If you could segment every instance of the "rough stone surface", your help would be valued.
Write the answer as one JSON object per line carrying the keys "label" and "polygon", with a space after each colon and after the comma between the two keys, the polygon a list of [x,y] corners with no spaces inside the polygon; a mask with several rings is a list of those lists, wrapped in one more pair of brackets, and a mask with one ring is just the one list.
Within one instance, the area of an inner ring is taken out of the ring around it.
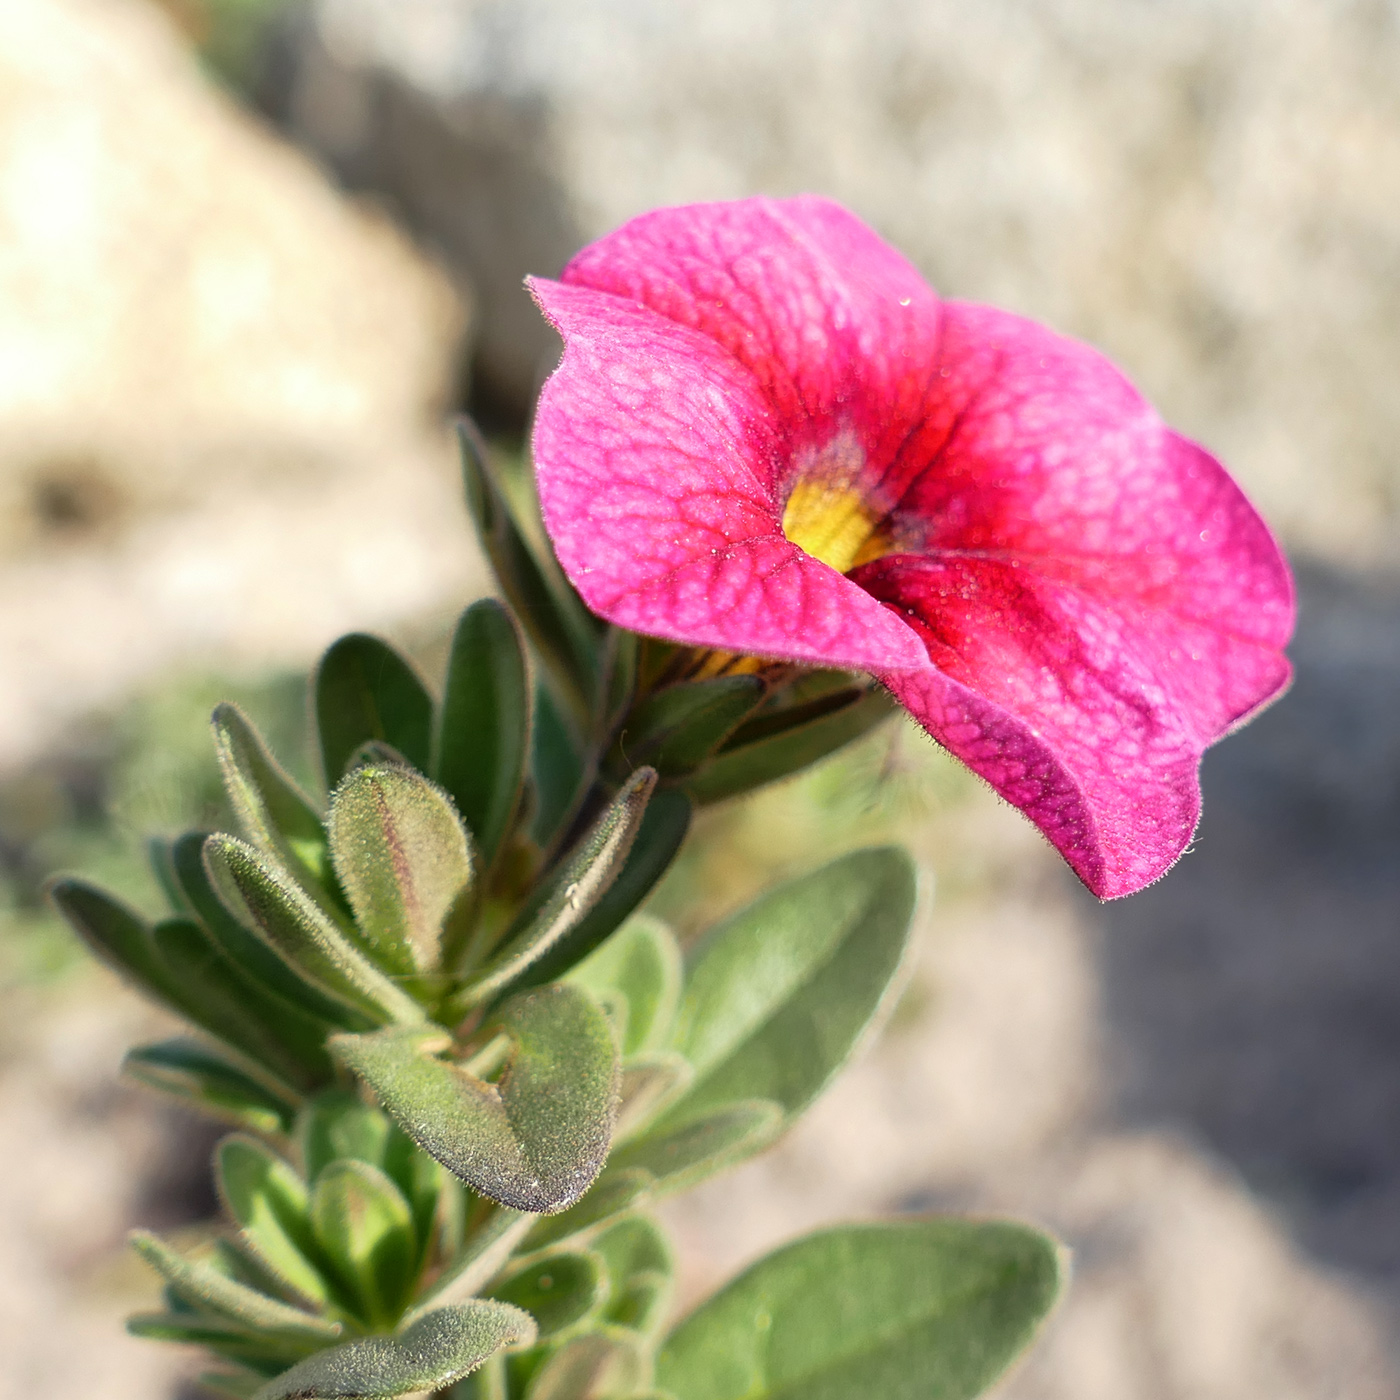
{"label": "rough stone surface", "polygon": [[465,593],[472,570],[443,416],[465,317],[449,284],[381,217],[350,206],[315,167],[211,88],[159,14],[129,0],[5,0],[0,5],[0,763],[11,763],[53,736],[74,713],[106,702],[160,666],[209,657],[301,660],[345,626],[383,627]]}
{"label": "rough stone surface", "polygon": [[1392,0],[1184,0],[1180,3],[1008,0],[974,6],[943,0],[719,0],[677,11],[634,0],[310,0],[287,29],[267,75],[269,107],[351,183],[387,192],[424,237],[472,277],[482,302],[481,372],[523,409],[550,345],[519,285],[524,272],[554,273],[574,247],[649,206],[762,192],[821,191],[845,202],[911,255],[944,293],[1003,304],[1097,343],[1125,366],[1173,421],[1223,454],[1290,542],[1337,559],[1400,561],[1400,403],[1392,389],[1400,348],[1400,14]]}

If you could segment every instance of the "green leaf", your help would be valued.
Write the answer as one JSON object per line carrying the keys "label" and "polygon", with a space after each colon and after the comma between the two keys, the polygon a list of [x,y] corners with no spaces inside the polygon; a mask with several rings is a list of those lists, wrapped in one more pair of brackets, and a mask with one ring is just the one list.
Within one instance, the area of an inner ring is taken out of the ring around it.
{"label": "green leaf", "polygon": [[684,967],[678,943],[665,924],[644,914],[632,917],[569,972],[567,979],[602,999],[611,991],[621,992],[627,1006],[623,1054],[633,1055],[662,1048],[668,1043],[681,997]]}
{"label": "green leaf", "polygon": [[687,796],[673,789],[655,790],[648,804],[630,854],[618,877],[590,913],[527,971],[522,984],[535,985],[559,979],[623,924],[666,872],[688,832],[693,808]]}
{"label": "green leaf", "polygon": [[644,1214],[632,1213],[615,1222],[593,1239],[589,1249],[601,1256],[612,1279],[624,1281],[638,1274],[651,1273],[671,1274],[674,1269],[674,1255],[668,1239],[654,1220]]}
{"label": "green leaf", "polygon": [[433,702],[426,688],[409,663],[386,643],[367,634],[350,634],[334,643],[320,662],[314,682],[315,712],[327,787],[333,787],[345,773],[356,750],[373,739],[387,743],[415,767],[427,773],[431,758]]}
{"label": "green leaf", "polygon": [[666,778],[678,777],[694,772],[763,701],[768,687],[757,675],[739,675],[670,685],[647,696],[627,719],[611,761],[626,764],[645,762],[653,765]]}
{"label": "green leaf", "polygon": [[633,1057],[623,1063],[618,1116],[613,1142],[620,1143],[638,1135],[684,1095],[694,1080],[694,1070],[683,1056],[675,1052],[652,1052],[646,1055]]}
{"label": "green leaf", "polygon": [[436,1307],[465,1300],[479,1293],[500,1274],[537,1217],[508,1207],[497,1207],[484,1222],[479,1223],[459,1245],[450,1264],[428,1289],[406,1320],[411,1321]]}
{"label": "green leaf", "polygon": [[657,779],[654,769],[640,769],[596,820],[586,835],[555,871],[518,927],[507,932],[502,950],[472,978],[458,998],[464,1006],[482,1003],[515,980],[531,965],[572,932],[594,911],[621,873],[640,830]]}
{"label": "green leaf", "polygon": [[138,1314],[127,1319],[126,1327],[131,1335],[147,1339],[199,1345],[211,1350],[219,1357],[241,1363],[264,1376],[273,1373],[305,1356],[308,1348],[304,1341],[265,1333],[254,1333],[241,1326],[202,1312],[191,1311],[156,1314]]}
{"label": "green leaf", "polygon": [[273,1077],[269,1086],[278,1097],[300,1097],[295,1091],[313,1088],[330,1076],[331,1066],[325,1050],[325,1039],[336,1028],[293,1005],[273,997],[222,950],[203,927],[192,920],[176,918],[162,921],[152,929],[152,940],[177,990],[190,1021],[242,1054],[251,1067],[259,1067]]}
{"label": "green leaf", "polygon": [[314,1184],[321,1171],[337,1159],[348,1158],[383,1167],[392,1125],[383,1113],[363,1101],[350,1089],[336,1086],[320,1094],[305,1107],[297,1123],[297,1139],[308,1182]]}
{"label": "green leaf", "polygon": [[55,907],[97,959],[145,996],[188,1015],[187,1003],[158,955],[148,923],[123,903],[83,880],[64,878],[49,884],[48,895]]}
{"label": "green leaf", "polygon": [[411,1208],[392,1181],[378,1168],[363,1160],[345,1159],[329,1163],[319,1172],[310,1200],[310,1217],[316,1240],[335,1269],[346,1294],[355,1300],[358,1314],[373,1327],[384,1327],[397,1319],[408,1296],[419,1252]]}
{"label": "green leaf", "polygon": [[177,1038],[129,1050],[123,1062],[123,1072],[134,1081],[180,1099],[201,1110],[250,1131],[273,1134],[288,1130],[296,1103],[285,1100],[198,1041],[186,1038]]}
{"label": "green leaf", "polygon": [[882,690],[852,688],[810,703],[803,717],[779,710],[772,716],[760,714],[734,732],[725,746],[686,782],[686,790],[698,806],[732,797],[786,777],[816,763],[874,729],[898,710],[894,701]]}
{"label": "green leaf", "polygon": [[619,1147],[612,1156],[608,1171],[641,1168],[653,1178],[657,1194],[668,1194],[687,1188],[765,1148],[778,1136],[785,1119],[780,1105],[766,1101],[733,1103],[675,1126],[665,1125],[642,1139]]}
{"label": "green leaf", "polygon": [[259,930],[271,946],[332,992],[350,1000],[374,1017],[408,1023],[424,1021],[424,1013],[418,1003],[360,953],[303,890],[264,862],[252,848],[230,836],[215,835],[204,843],[204,861],[211,881],[220,899],[239,921]]}
{"label": "green leaf", "polygon": [[204,860],[205,832],[188,832],[175,841],[170,850],[170,862],[183,902],[229,960],[279,1002],[330,1026],[354,1030],[369,1029],[378,1019],[366,1015],[356,1004],[328,990],[235,918],[213,887]]}
{"label": "green leaf", "polygon": [[764,1098],[780,1103],[790,1118],[803,1110],[843,1064],[884,1003],[904,953],[916,895],[916,876],[907,854],[895,847],[859,850],[767,894],[707,935],[692,952],[674,1044],[696,1068],[696,1083],[670,1117],[689,1116],[733,1100]]}
{"label": "green leaf", "polygon": [[598,641],[601,628],[564,577],[552,557],[546,560],[533,552],[491,470],[487,451],[474,426],[463,419],[459,425],[466,499],[482,545],[506,599],[556,679],[567,692],[571,706],[581,720],[589,717],[598,677]]}
{"label": "green leaf", "polygon": [[597,729],[601,733],[611,733],[632,707],[638,688],[640,654],[642,640],[637,634],[624,629],[610,626],[605,633],[603,654],[605,677],[601,722]]}
{"label": "green leaf", "polygon": [[226,792],[243,833],[252,845],[273,862],[282,864],[313,896],[325,900],[330,867],[326,833],[316,810],[270,754],[253,725],[235,705],[223,703],[215,708],[212,718],[216,752]]}
{"label": "green leaf", "polygon": [[134,1248],[184,1300],[256,1332],[270,1333],[305,1343],[308,1350],[319,1348],[342,1333],[342,1324],[301,1311],[234,1280],[209,1265],[182,1257],[149,1232],[136,1230],[130,1239]]}
{"label": "green leaf", "polygon": [[670,1299],[674,1259],[670,1244],[656,1223],[646,1215],[634,1214],[621,1219],[593,1239],[589,1247],[603,1259],[613,1287],[604,1316],[607,1321],[644,1334],[652,1333],[663,1319]]}
{"label": "green leaf", "polygon": [[449,657],[446,685],[438,729],[435,776],[452,797],[477,846],[484,869],[490,870],[515,821],[522,793],[530,745],[532,688],[524,650],[511,614],[494,599],[484,599],[465,610],[458,624]]}
{"label": "green leaf", "polygon": [[198,1386],[223,1400],[249,1400],[265,1381],[262,1375],[245,1371],[233,1372],[203,1372],[198,1378]]}
{"label": "green leaf", "polygon": [[658,1359],[657,1382],[683,1400],[869,1400],[969,1400],[989,1387],[1030,1339],[1061,1290],[1061,1260],[1054,1242],[1027,1228],[1009,1224],[938,1220],[842,1227],[800,1240],[760,1261],[696,1311],[671,1334]]}
{"label": "green leaf", "polygon": [[575,988],[556,985],[513,997],[492,1018],[513,1044],[510,1060],[497,1085],[484,1082],[460,1066],[432,1057],[431,1051],[447,1046],[446,1036],[400,1028],[366,1035],[334,1037],[330,1050],[373,1088],[385,1109],[423,1149],[478,1192],[502,1204],[526,1211],[552,1213],[570,1207],[595,1179],[607,1155],[617,1098],[618,1070],[615,1046],[603,1014],[585,993]]}
{"label": "green leaf", "polygon": [[256,1392],[255,1400],[367,1400],[371,1397],[395,1397],[421,1391],[437,1391],[471,1372],[496,1351],[508,1345],[531,1345],[537,1332],[530,1316],[504,1303],[476,1300],[427,1313],[396,1335],[362,1338],[321,1352],[291,1368]]}
{"label": "green leaf", "polygon": [[578,1203],[565,1212],[536,1220],[525,1241],[525,1248],[530,1251],[549,1248],[564,1241],[587,1235],[614,1218],[637,1207],[646,1199],[654,1183],[650,1173],[641,1169],[614,1169],[610,1168]]}
{"label": "green leaf", "polygon": [[322,1268],[322,1259],[308,1216],[309,1204],[305,1185],[292,1168],[260,1143],[238,1134],[225,1139],[215,1152],[216,1178],[222,1200],[241,1230],[244,1243],[259,1262],[300,1295],[321,1306],[332,1300]]}
{"label": "green leaf", "polygon": [[527,1311],[537,1322],[541,1340],[551,1338],[589,1317],[600,1307],[607,1294],[607,1278],[596,1256],[588,1253],[567,1252],[552,1254],[513,1272],[492,1286],[489,1296]]}
{"label": "green leaf", "polygon": [[334,867],[354,912],[358,929],[379,964],[400,977],[438,966],[444,925],[459,903],[470,896],[474,868],[468,836],[448,795],[412,769],[362,765],[348,774],[332,795],[329,826]]}
{"label": "green leaf", "polygon": [[535,1372],[525,1393],[525,1400],[602,1400],[615,1396],[632,1396],[649,1378],[649,1358],[636,1336],[628,1330],[609,1327],[592,1331],[567,1341]]}
{"label": "green leaf", "polygon": [[581,799],[587,774],[584,754],[568,720],[557,703],[549,686],[541,679],[536,679],[531,758],[531,776],[536,802],[529,829],[533,838],[542,848],[550,845]]}

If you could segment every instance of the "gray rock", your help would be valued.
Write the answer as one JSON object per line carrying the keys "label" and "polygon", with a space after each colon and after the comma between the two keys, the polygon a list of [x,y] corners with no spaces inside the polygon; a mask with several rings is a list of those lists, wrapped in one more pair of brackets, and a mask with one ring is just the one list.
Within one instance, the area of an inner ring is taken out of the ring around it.
{"label": "gray rock", "polygon": [[1400,401],[1393,388],[1400,347],[1400,14],[1393,0],[1181,0],[1177,2],[1077,0],[709,0],[702,6],[658,6],[642,0],[308,0],[284,31],[268,76],[268,103],[352,185],[384,191],[481,293],[480,374],[522,416],[550,342],[518,284],[524,272],[554,273],[575,246],[649,206],[762,192],[824,191],[846,202],[913,257],[945,293],[1005,304],[1097,343],[1122,362],[1173,421],[1223,454],[1293,545],[1340,561],[1395,561],[1400,555]]}

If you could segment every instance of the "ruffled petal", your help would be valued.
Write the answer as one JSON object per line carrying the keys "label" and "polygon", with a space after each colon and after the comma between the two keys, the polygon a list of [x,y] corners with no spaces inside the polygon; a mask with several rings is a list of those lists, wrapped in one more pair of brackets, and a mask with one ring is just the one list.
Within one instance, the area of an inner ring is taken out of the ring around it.
{"label": "ruffled petal", "polygon": [[924,664],[923,646],[913,632],[856,585],[787,541],[781,529],[781,504],[762,478],[777,449],[771,411],[754,377],[711,339],[617,296],[538,280],[531,289],[567,343],[563,362],[542,393],[536,419],[534,447],[542,512],[562,567],[592,609],[619,626],[692,644],[823,665],[868,670]]}
{"label": "ruffled petal", "polygon": [[1189,842],[1199,811],[1198,765],[1205,747],[1239,715],[1241,701],[1251,708],[1274,696],[1288,683],[1289,665],[1275,649],[1129,604],[1126,610],[1004,562],[965,557],[936,560],[894,555],[857,571],[858,582],[914,626],[928,647],[931,664],[925,671],[887,674],[881,678],[922,725],[1036,823],[1093,891],[1105,898],[1132,892],[1164,874]]}

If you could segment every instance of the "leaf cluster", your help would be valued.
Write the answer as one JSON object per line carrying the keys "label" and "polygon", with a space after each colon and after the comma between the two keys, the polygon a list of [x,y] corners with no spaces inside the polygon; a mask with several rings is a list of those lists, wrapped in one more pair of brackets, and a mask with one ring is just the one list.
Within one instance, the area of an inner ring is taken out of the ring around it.
{"label": "leaf cluster", "polygon": [[888,1006],[905,956],[916,891],[910,860],[894,847],[856,851],[764,895],[683,950],[665,924],[637,911],[682,844],[694,805],[737,794],[808,764],[879,720],[887,702],[849,677],[750,666],[621,634],[590,617],[467,436],[467,495],[509,605],[484,599],[461,615],[438,696],[398,651],[366,634],[342,638],[326,652],[311,686],[325,801],[299,788],[236,706],[214,710],[213,739],[237,833],[192,831],[151,847],[169,912],[152,920],[78,878],[56,882],[51,897],[97,956],[188,1024],[191,1033],[130,1052],[128,1075],[230,1123],[215,1169],[230,1228],[187,1254],[143,1233],[134,1244],[165,1282],[165,1310],[131,1320],[139,1335],[201,1345],[223,1365],[205,1380],[214,1393],[265,1400],[433,1394],[494,1400],[976,1394],[1012,1357],[1056,1294],[1059,1264],[1053,1244],[1024,1228],[943,1221],[838,1230],[780,1250],[668,1333],[672,1257],[649,1206],[765,1148],[811,1104]]}

